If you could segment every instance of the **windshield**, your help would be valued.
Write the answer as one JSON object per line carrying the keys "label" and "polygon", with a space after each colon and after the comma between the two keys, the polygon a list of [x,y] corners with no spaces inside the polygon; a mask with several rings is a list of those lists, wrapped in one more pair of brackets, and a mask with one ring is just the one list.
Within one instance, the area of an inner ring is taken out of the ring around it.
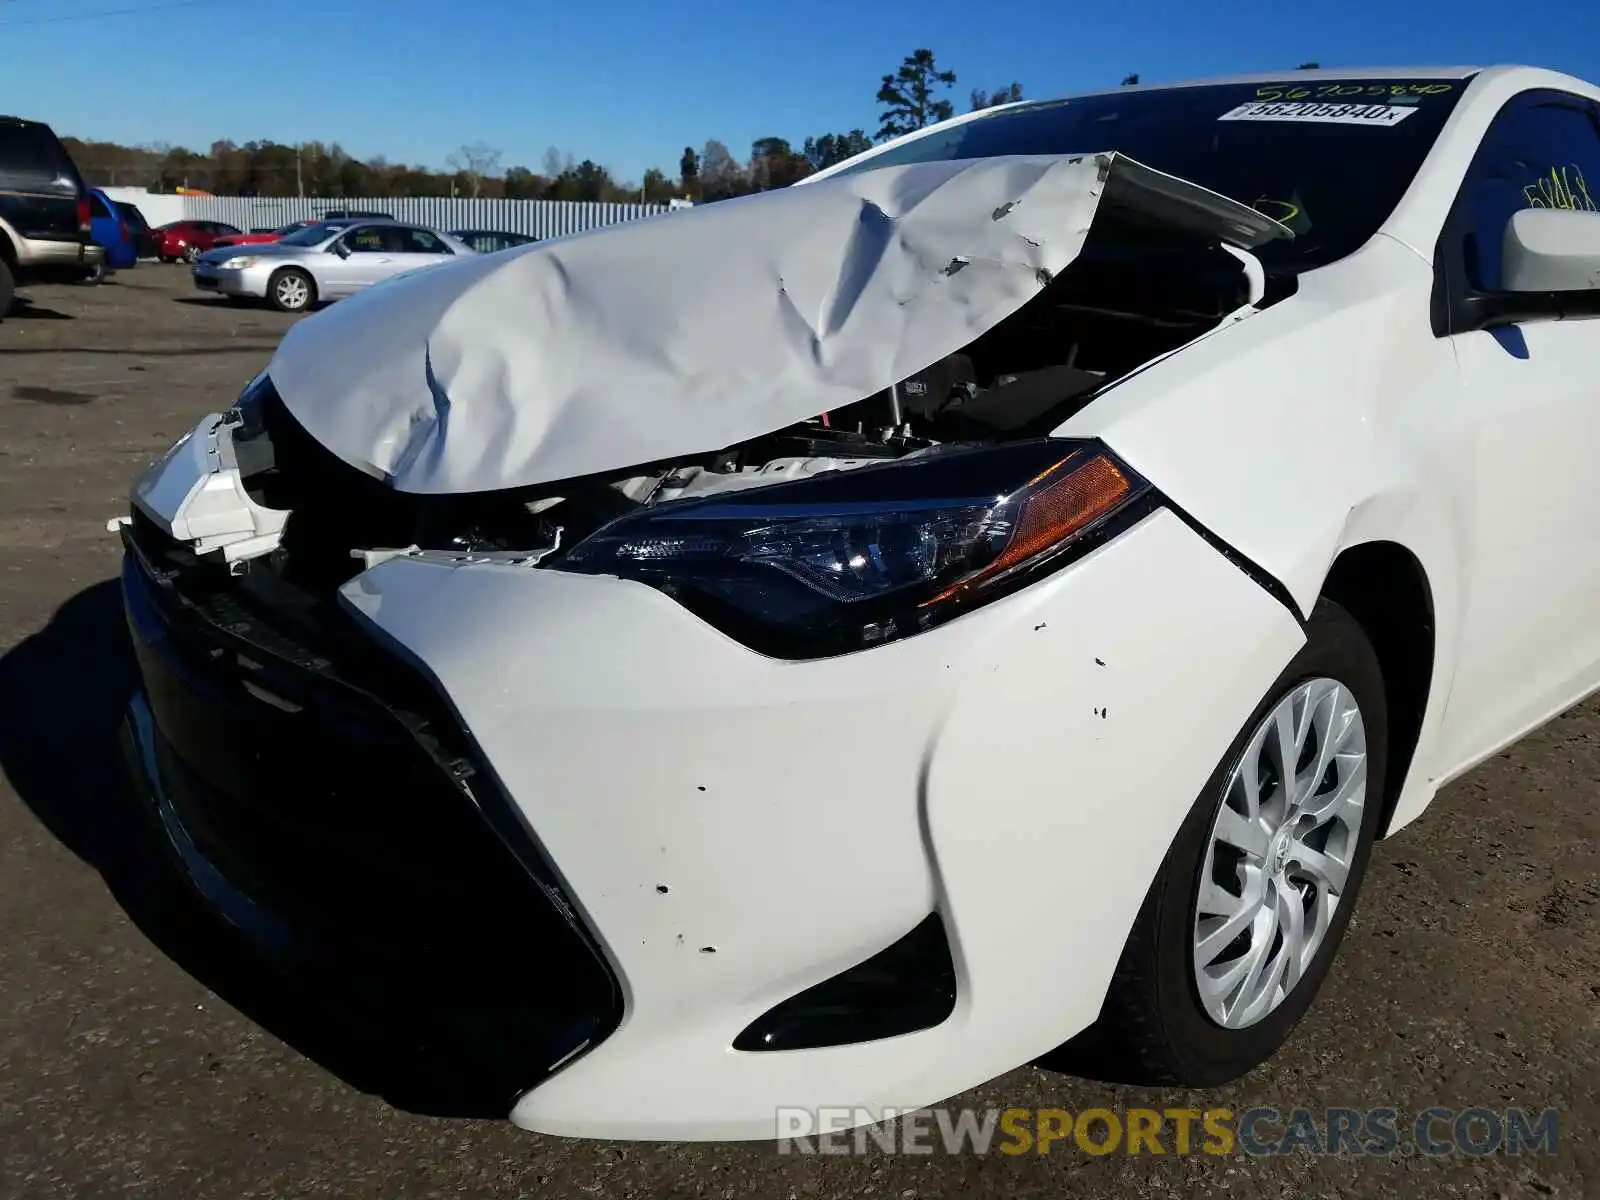
{"label": "windshield", "polygon": [[1275,242],[1256,251],[1269,267],[1295,271],[1321,265],[1355,251],[1375,233],[1399,201],[1469,80],[1461,79],[1327,80],[1321,78],[1273,84],[1227,84],[1095,95],[1001,111],[915,139],[845,169],[841,175],[906,163],[1014,155],[1119,152],[1157,169],[1195,182],[1280,220],[1296,234],[1295,239]]}

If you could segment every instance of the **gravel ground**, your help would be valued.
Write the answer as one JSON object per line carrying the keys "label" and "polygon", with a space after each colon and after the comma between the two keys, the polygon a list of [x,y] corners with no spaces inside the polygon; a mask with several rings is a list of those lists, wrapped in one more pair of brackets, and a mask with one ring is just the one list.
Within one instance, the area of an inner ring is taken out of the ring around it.
{"label": "gravel ground", "polygon": [[444,1079],[371,1028],[355,1028],[274,979],[193,905],[154,854],[120,785],[112,737],[132,676],[114,583],[118,549],[104,522],[124,510],[129,480],[201,414],[225,405],[266,359],[291,318],[195,296],[182,269],[144,265],[101,287],[36,287],[29,306],[0,325],[0,898],[0,1195],[110,1197],[710,1197],[1437,1196],[1600,1196],[1600,706],[1581,705],[1447,789],[1423,819],[1377,850],[1359,912],[1323,997],[1282,1054],[1243,1081],[1209,1094],[1140,1092],[1025,1067],[953,1102],[1017,1107],[1394,1108],[1407,1115],[1430,1106],[1560,1109],[1555,1156],[1313,1157],[1087,1155],[1069,1146],[1041,1155],[802,1156],[767,1145],[604,1144],[528,1135],[481,1111],[460,1080]]}

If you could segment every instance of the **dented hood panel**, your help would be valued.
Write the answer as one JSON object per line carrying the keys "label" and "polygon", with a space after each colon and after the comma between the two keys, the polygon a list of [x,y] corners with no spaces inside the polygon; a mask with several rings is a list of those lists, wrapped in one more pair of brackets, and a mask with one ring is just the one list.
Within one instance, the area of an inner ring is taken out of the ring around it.
{"label": "dented hood panel", "polygon": [[460,263],[391,281],[293,327],[267,368],[285,404],[308,431],[339,457],[409,493],[455,493],[527,486],[726,447],[863,399],[956,351],[1020,308],[1078,255],[1099,207],[1121,207],[1246,248],[1290,233],[1277,222],[1222,196],[1116,155],[1012,157],[889,167],[693,209]]}

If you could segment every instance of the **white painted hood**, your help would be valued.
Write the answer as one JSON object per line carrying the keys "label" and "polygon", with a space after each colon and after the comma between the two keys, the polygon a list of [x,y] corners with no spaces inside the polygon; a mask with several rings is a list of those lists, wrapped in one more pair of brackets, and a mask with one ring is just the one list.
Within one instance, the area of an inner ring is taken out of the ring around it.
{"label": "white painted hood", "polygon": [[330,452],[406,492],[438,494],[521,487],[719,449],[861,400],[955,352],[1020,308],[1078,255],[1099,206],[1128,208],[1248,248],[1290,231],[1247,207],[1120,155],[1014,157],[892,166],[711,205],[458,263],[392,281],[296,325],[267,368],[287,408]]}

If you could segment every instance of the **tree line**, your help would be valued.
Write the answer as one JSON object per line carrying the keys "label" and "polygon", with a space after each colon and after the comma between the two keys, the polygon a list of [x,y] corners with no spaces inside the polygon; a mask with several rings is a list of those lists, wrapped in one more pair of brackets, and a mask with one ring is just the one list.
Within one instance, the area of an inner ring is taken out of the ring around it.
{"label": "tree line", "polygon": [[[718,139],[683,149],[674,173],[652,166],[637,183],[617,180],[608,168],[588,158],[580,161],[552,146],[536,171],[524,165],[502,166],[503,152],[482,142],[468,143],[449,156],[443,169],[389,162],[383,155],[359,160],[336,143],[308,142],[297,146],[262,140],[239,143],[221,139],[203,151],[160,143],[138,146],[63,138],[76,163],[92,185],[144,187],[167,194],[186,187],[223,195],[274,197],[369,197],[458,196],[491,198],[664,203],[678,197],[704,203],[785,186],[882,142],[954,116],[956,72],[939,67],[932,49],[920,48],[905,56],[895,71],[883,75],[877,92],[878,128],[871,137],[861,128],[810,135],[798,144],[777,135],[756,139],[743,159]],[[993,90],[973,89],[968,95],[970,111],[1023,100],[1023,85],[1013,80]],[[1139,83],[1136,72],[1121,79],[1125,86]]]}

